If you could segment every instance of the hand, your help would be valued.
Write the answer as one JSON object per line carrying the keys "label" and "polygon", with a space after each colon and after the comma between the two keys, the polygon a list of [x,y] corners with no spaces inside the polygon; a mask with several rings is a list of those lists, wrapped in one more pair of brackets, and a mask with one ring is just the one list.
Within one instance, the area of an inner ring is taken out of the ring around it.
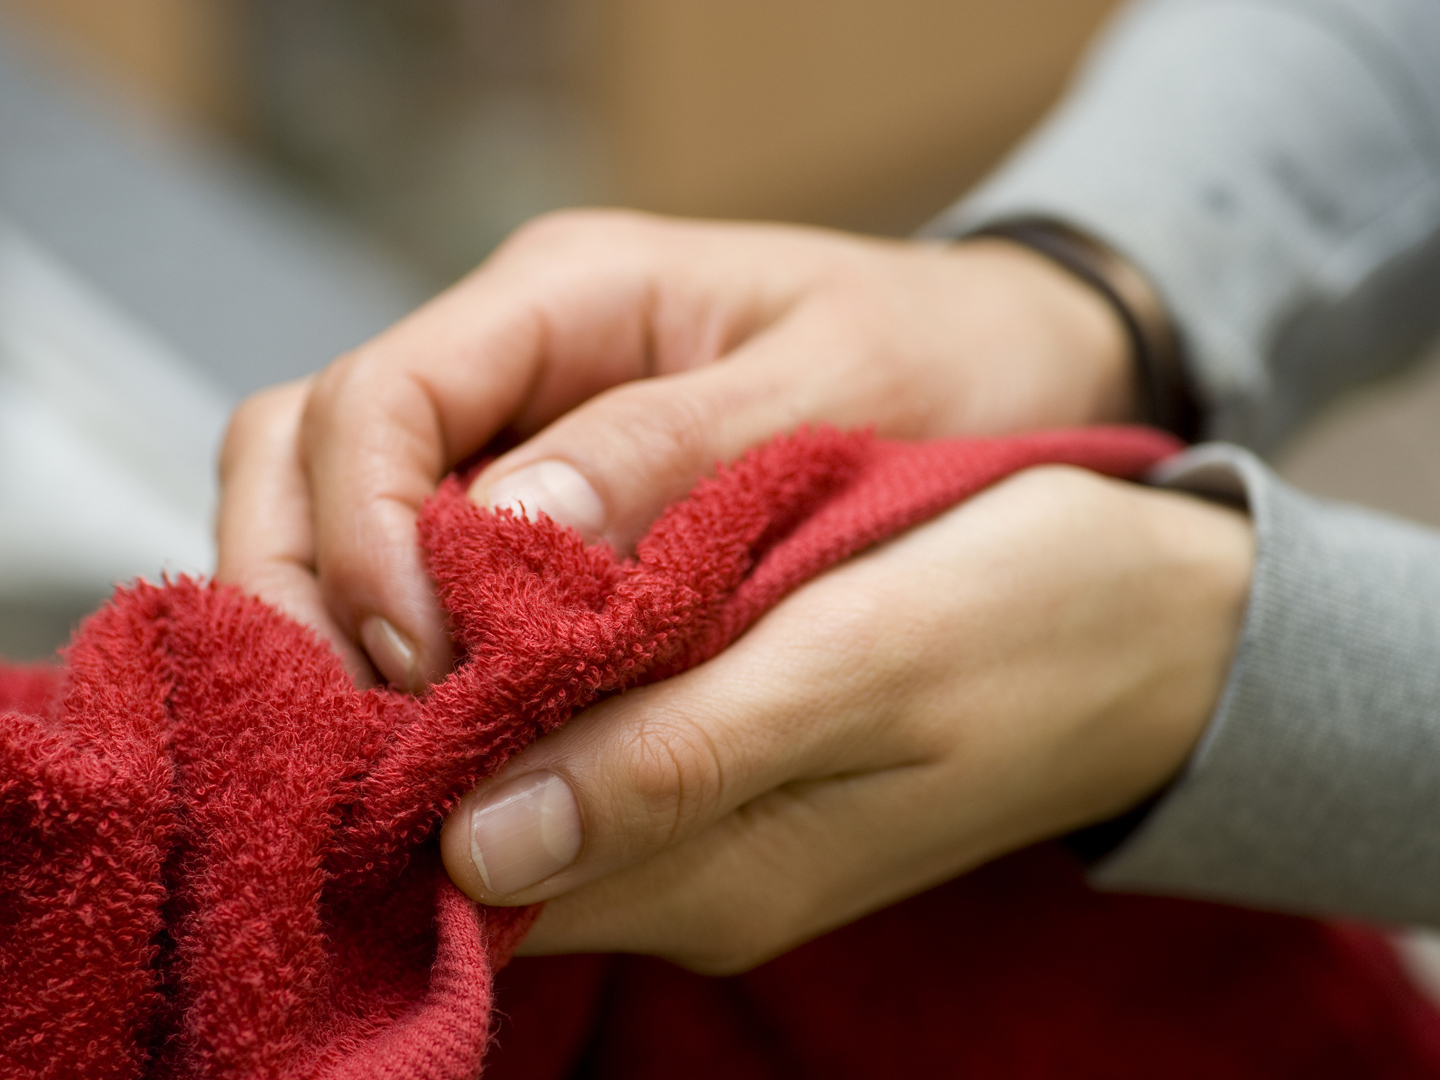
{"label": "hand", "polygon": [[483,503],[540,511],[626,550],[666,504],[683,495],[714,464],[804,422],[875,426],[881,435],[921,438],[1128,419],[1133,396],[1124,331],[1103,299],[1044,258],[1001,240],[979,240],[950,246],[871,240],[813,229],[673,221],[627,213],[585,212],[550,216],[522,230],[471,277],[313,379],[257,395],[238,410],[223,450],[218,576],[266,599],[327,636],[359,680],[372,679],[370,660],[389,681],[414,691],[444,675],[450,664],[449,643],[415,543],[415,513],[445,472],[502,433],[529,439],[478,476],[471,494]]}
{"label": "hand", "polygon": [[605,701],[524,752],[460,805],[441,833],[447,869],[466,894],[488,903],[517,904],[551,898],[522,952],[627,951],[659,955],[708,974],[740,971],[820,933],[1033,841],[1116,815],[1165,784],[1186,760],[1216,704],[1239,632],[1254,559],[1250,522],[1234,510],[1061,467],[1019,473],[938,519],[824,574],[785,600],[721,655],[682,676]]}

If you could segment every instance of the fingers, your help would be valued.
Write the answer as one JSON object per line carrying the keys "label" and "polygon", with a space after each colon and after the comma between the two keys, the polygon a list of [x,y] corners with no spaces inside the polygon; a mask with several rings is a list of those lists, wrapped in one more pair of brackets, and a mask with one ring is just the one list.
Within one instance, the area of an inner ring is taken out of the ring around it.
{"label": "fingers", "polygon": [[307,409],[301,439],[315,525],[314,561],[324,601],[347,636],[361,641],[383,677],[413,693],[442,676],[449,666],[449,646],[415,537],[415,516],[444,469],[444,440],[424,385],[404,375],[393,377],[361,355],[331,367],[319,380]]}
{"label": "fingers", "polygon": [[508,427],[531,431],[590,395],[653,370],[707,360],[727,341],[734,323],[752,318],[744,310],[709,312],[715,290],[698,289],[693,309],[663,318],[687,329],[657,332],[656,282],[674,277],[666,268],[678,252],[674,233],[710,235],[704,228],[672,225],[632,215],[596,214],[548,219],[523,231],[471,278],[326,371],[317,381],[303,420],[302,450],[315,510],[315,560],[326,601],[344,632],[362,639],[384,675],[412,689],[441,677],[450,665],[445,630],[415,543],[415,515],[443,473]]}
{"label": "fingers", "polygon": [[445,471],[493,437],[518,409],[544,358],[544,331],[534,310],[478,291],[473,305],[452,294],[327,371],[318,382],[304,420],[303,443],[310,490],[315,493],[316,563],[326,602],[344,631],[361,639],[382,673],[394,683],[415,691],[440,678],[450,669],[450,649],[443,622],[416,540],[415,521],[421,506]]}
{"label": "fingers", "polygon": [[221,502],[217,519],[218,561],[216,579],[237,586],[316,630],[340,654],[352,676],[363,686],[375,680],[366,658],[334,621],[324,604],[313,568],[314,552],[309,495],[298,448],[299,422],[309,388],[308,380],[283,385],[252,396],[236,412],[227,431],[220,463]]}

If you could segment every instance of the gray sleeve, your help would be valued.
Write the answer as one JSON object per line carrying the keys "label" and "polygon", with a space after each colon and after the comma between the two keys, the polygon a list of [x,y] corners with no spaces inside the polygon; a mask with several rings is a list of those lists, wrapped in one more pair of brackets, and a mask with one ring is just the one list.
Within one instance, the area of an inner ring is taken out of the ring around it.
{"label": "gray sleeve", "polygon": [[1433,0],[1152,0],[1129,8],[1106,35],[1063,105],[1000,171],[926,229],[933,236],[954,236],[979,223],[1034,212],[1069,220],[1111,243],[1151,276],[1185,335],[1211,435],[1269,450],[1306,414],[1343,387],[1405,362],[1440,324],[1440,4]]}
{"label": "gray sleeve", "polygon": [[1282,483],[1255,458],[1237,447],[1207,445],[1180,458],[1159,480],[1169,485],[1248,504],[1258,535],[1258,560],[1241,640],[1219,707],[1187,769],[1124,845],[1094,868],[1094,880],[1103,887],[1204,897],[1301,912],[1344,913],[1383,921],[1440,925],[1440,533],[1382,514],[1309,497]]}

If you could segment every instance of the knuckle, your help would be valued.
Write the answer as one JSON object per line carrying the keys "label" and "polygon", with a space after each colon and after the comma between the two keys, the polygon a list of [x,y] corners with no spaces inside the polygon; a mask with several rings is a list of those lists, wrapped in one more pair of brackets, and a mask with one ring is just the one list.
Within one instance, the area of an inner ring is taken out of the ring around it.
{"label": "knuckle", "polygon": [[257,392],[244,399],[231,414],[222,443],[219,461],[219,472],[222,484],[232,476],[239,463],[257,443],[265,442],[279,434],[293,415],[297,394],[303,393],[303,385],[287,384]]}
{"label": "knuckle", "polygon": [[353,472],[365,460],[377,465],[417,461],[437,478],[443,466],[444,446],[435,402],[424,381],[389,354],[363,349],[342,356],[317,377],[300,419],[300,444],[307,460],[313,462],[317,456],[347,456],[347,470]]}
{"label": "knuckle", "polygon": [[714,742],[698,723],[676,716],[648,717],[630,732],[622,755],[624,784],[637,802],[652,835],[658,832],[667,845],[692,831],[707,819],[720,801],[723,788],[723,772]]}
{"label": "knuckle", "polygon": [[647,231],[656,219],[651,216],[636,211],[612,209],[576,208],[555,210],[538,216],[517,227],[504,242],[497,254],[503,257],[539,253],[552,254],[558,250],[588,249],[598,246],[603,250],[615,244],[631,240]]}
{"label": "knuckle", "polygon": [[683,391],[670,379],[624,385],[608,391],[595,400],[596,413],[615,432],[620,445],[630,445],[637,461],[653,472],[655,463],[664,463],[688,481],[712,466],[712,438],[721,420],[717,403],[700,395]]}
{"label": "knuckle", "polygon": [[318,415],[323,415],[334,410],[347,393],[351,392],[363,362],[361,352],[353,351],[342,355],[325,367],[315,378],[306,405],[304,415],[307,422]]}

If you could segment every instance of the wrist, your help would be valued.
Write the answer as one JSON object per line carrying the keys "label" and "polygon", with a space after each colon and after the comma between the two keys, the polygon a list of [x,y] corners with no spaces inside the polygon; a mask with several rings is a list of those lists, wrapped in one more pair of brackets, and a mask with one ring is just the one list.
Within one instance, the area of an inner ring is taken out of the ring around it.
{"label": "wrist", "polygon": [[[1177,521],[1163,520],[1170,508],[1161,508],[1162,520],[1156,521],[1156,540],[1177,565],[1176,573],[1186,574],[1198,553],[1202,567],[1199,591],[1206,599],[1201,638],[1210,645],[1188,653],[1190,677],[1181,681],[1180,707],[1170,712],[1153,701],[1148,708],[1149,716],[1157,720],[1160,749],[1151,768],[1142,772],[1131,792],[1130,804],[1111,815],[1081,826],[1060,837],[1060,843],[1087,864],[1106,858],[1133,836],[1168,791],[1192,755],[1218,705],[1238,645],[1255,557],[1253,531],[1247,518],[1237,512],[1218,508],[1219,514],[1202,524],[1199,534]],[[1151,680],[1152,694],[1164,691],[1167,676],[1160,674]],[[1156,669],[1161,674],[1175,665],[1173,661]],[[1171,602],[1171,608],[1185,604],[1186,597]],[[1204,535],[1217,528],[1219,532],[1208,538]]]}
{"label": "wrist", "polygon": [[1006,367],[1005,378],[988,381],[991,410],[1002,415],[997,430],[1027,427],[1134,422],[1142,418],[1129,342],[1123,321],[1099,293],[1046,256],[1006,239],[985,236],[961,241],[945,249],[947,256],[963,277],[956,287],[983,291],[983,300],[977,306],[988,324],[997,328],[992,363]]}
{"label": "wrist", "polygon": [[993,222],[974,230],[969,237],[1001,239],[1038,254],[1091,291],[1109,307],[1123,329],[1134,388],[1134,403],[1143,421],[1192,443],[1200,435],[1201,417],[1184,364],[1180,338],[1159,293],[1144,274],[1105,242],[1063,221],[1041,216],[1021,216]]}
{"label": "wrist", "polygon": [[1145,729],[1137,734],[1137,745],[1144,745],[1146,758],[1137,774],[1130,802],[1140,801],[1174,781],[1192,755],[1216,709],[1227,682],[1244,623],[1256,555],[1253,524],[1247,515],[1234,509],[1176,492],[1137,489],[1133,495],[1145,501],[1146,541],[1154,556],[1146,580],[1150,648],[1146,675],[1122,721]]}

